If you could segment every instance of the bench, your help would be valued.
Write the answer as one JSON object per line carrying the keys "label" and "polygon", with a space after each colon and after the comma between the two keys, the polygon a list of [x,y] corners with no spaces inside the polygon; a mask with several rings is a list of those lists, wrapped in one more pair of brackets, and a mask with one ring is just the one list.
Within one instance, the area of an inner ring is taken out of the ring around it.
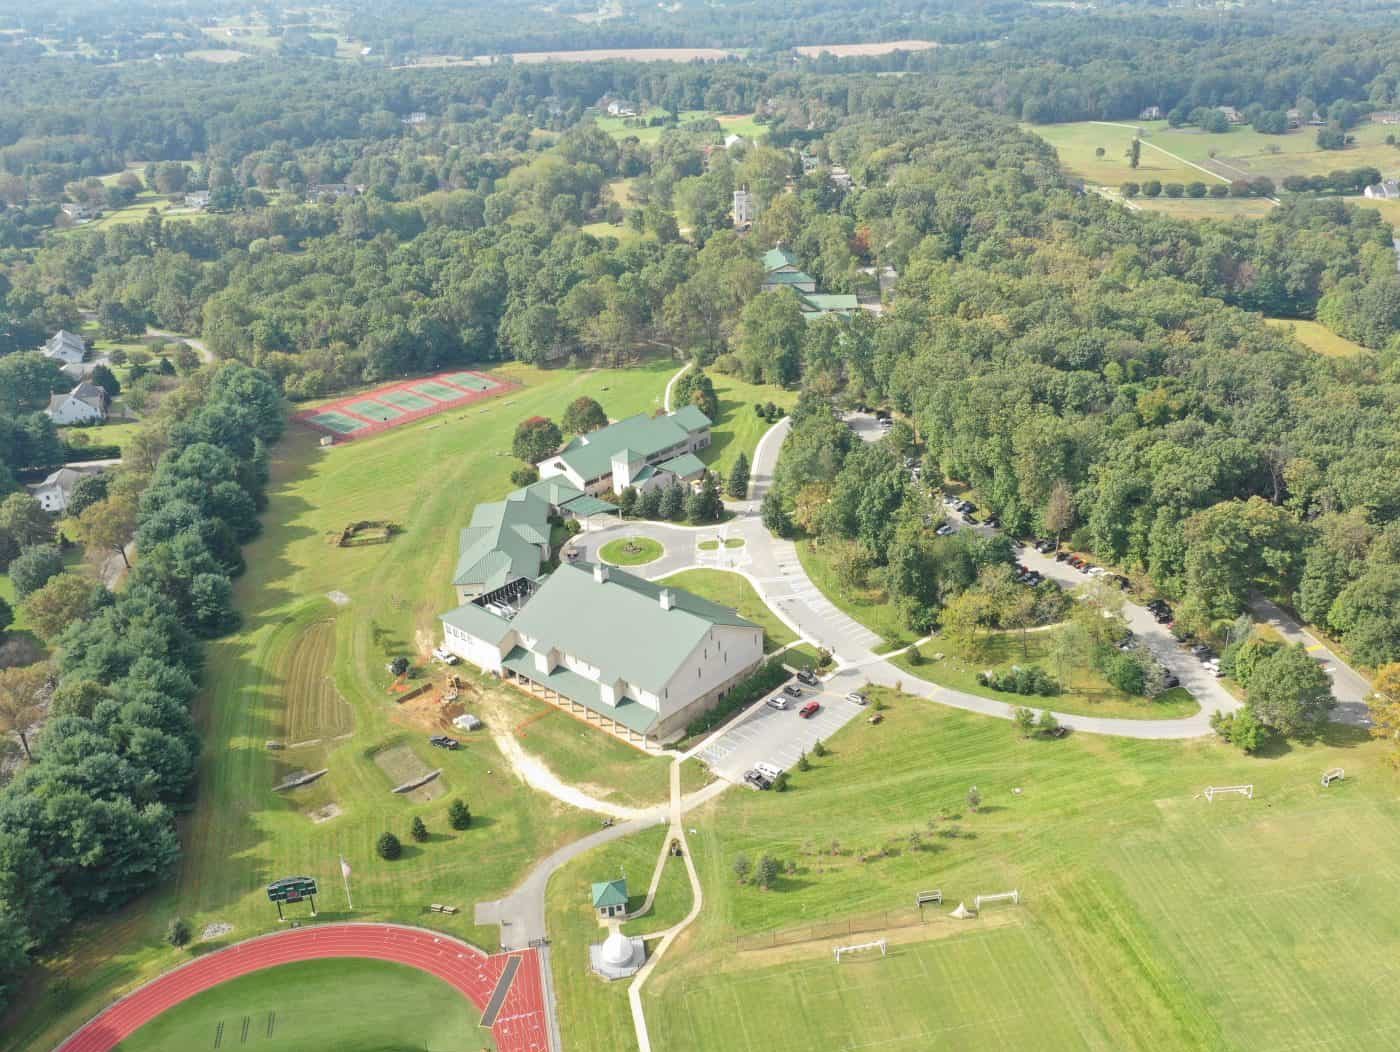
{"label": "bench", "polygon": [[922,891],[917,893],[916,898],[916,906],[921,908],[927,904],[936,904],[941,905],[943,901],[942,891],[941,890]]}
{"label": "bench", "polygon": [[456,915],[459,911],[458,907],[442,904],[434,903],[429,906],[430,912],[452,915]]}

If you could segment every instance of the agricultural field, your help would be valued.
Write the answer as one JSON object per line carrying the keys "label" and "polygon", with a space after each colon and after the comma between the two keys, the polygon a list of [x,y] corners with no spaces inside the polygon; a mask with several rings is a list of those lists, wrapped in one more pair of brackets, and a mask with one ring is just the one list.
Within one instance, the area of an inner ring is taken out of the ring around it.
{"label": "agricultural field", "polygon": [[[1222,199],[1181,197],[1173,199],[1162,196],[1155,198],[1139,197],[1133,199],[1133,206],[1144,210],[1161,213],[1175,218],[1187,220],[1211,220],[1226,221],[1238,218],[1248,218],[1255,219],[1264,217],[1276,206],[1265,198],[1226,198]],[[1107,196],[1119,197],[1115,194]]]}
{"label": "agricultural field", "polygon": [[940,46],[937,42],[925,40],[905,39],[888,42],[853,44],[829,44],[796,46],[792,50],[803,57],[815,58],[824,53],[840,58],[884,55],[900,51],[914,52],[932,49]]}
{"label": "agricultural field", "polygon": [[[411,655],[421,666],[441,633],[435,618],[454,603],[449,580],[458,553],[452,539],[475,503],[505,494],[515,462],[507,453],[514,424],[533,413],[558,417],[573,398],[592,395],[617,416],[657,409],[674,363],[661,361],[631,369],[547,370],[513,364],[495,371],[522,386],[508,395],[341,446],[322,448],[311,430],[293,426],[275,450],[264,531],[245,551],[249,571],[234,584],[243,627],[207,647],[206,689],[196,708],[204,745],[196,804],[184,825],[185,858],[175,879],[112,918],[80,925],[69,942],[41,962],[48,982],[63,980],[63,999],[31,991],[38,1008],[0,1036],[4,1052],[52,1046],[103,1003],[171,964],[160,937],[171,916],[185,916],[198,936],[212,923],[232,926],[202,946],[220,945],[270,930],[276,923],[263,886],[276,877],[304,873],[332,882],[340,854],[354,866],[354,913],[337,890],[319,902],[326,919],[423,921],[428,902],[465,906],[463,913],[434,923],[489,950],[497,946],[497,929],[473,926],[470,905],[505,892],[535,860],[596,827],[596,819],[534,792],[515,779],[488,735],[472,735],[456,753],[431,749],[425,739],[441,725],[430,707],[394,704],[384,666],[393,656]],[[344,724],[333,706],[311,705],[299,724],[324,740],[301,751],[267,749],[286,734],[289,655],[317,652],[301,635],[329,618],[335,625],[330,660],[334,688],[351,709],[352,737],[328,743]],[[389,778],[373,761],[376,750],[402,742],[422,763],[441,770],[442,799],[420,804],[389,793]],[[347,523],[368,519],[396,521],[404,530],[387,545],[341,549],[333,543]],[[329,772],[302,790],[271,791],[288,765]],[[387,829],[404,839],[404,858],[390,864],[377,859],[372,844]],[[466,832],[450,831],[445,812],[454,797],[467,801],[476,820]],[[413,816],[423,816],[432,838],[418,845],[405,836]]]}
{"label": "agricultural field", "polygon": [[[1400,1020],[1388,983],[1397,925],[1386,876],[1400,866],[1398,777],[1361,730],[1333,726],[1323,741],[1285,746],[1251,759],[1212,739],[1173,744],[1074,735],[1063,741],[1021,740],[1010,725],[881,691],[884,723],[852,722],[828,742],[831,754],[792,776],[788,794],[729,792],[687,817],[705,892],[705,907],[679,953],[665,958],[643,993],[653,1046],[683,1052],[883,1048],[1172,1050],[1388,1047]],[[774,856],[784,867],[771,891],[737,882],[732,865],[738,854]],[[990,906],[977,920],[957,921],[946,915],[959,902],[1015,888],[1023,904]],[[890,953],[834,963],[831,946],[868,940],[888,934]],[[945,905],[918,922],[914,893],[941,888]],[[1206,785],[1254,784],[1255,798],[1197,796]],[[1341,765],[1348,777],[1327,790],[1317,784],[1322,770]],[[966,797],[974,784],[982,796],[976,813]]]}
{"label": "agricultural field", "polygon": [[743,617],[764,629],[764,652],[772,652],[796,641],[796,634],[772,612],[746,578],[740,574],[723,570],[700,568],[678,572],[663,579],[664,583],[669,584],[734,609]]}
{"label": "agricultural field", "polygon": [[[472,1004],[446,982],[404,965],[357,959],[332,959],[294,963],[252,973],[195,996],[144,1026],[116,1048],[121,1052],[181,1052],[212,1047],[222,1023],[222,1047],[252,1045],[264,1052],[301,1052],[313,1048],[334,1048],[339,1052],[382,1052],[386,1049],[430,1048],[438,1052],[474,1052],[491,1043],[490,1033],[479,1029],[480,1016]],[[242,1039],[244,1019],[249,1020],[246,1039]],[[354,1028],[344,1025],[348,1016],[356,1020]]]}
{"label": "agricultural field", "polygon": [[1365,347],[1333,332],[1319,322],[1296,319],[1269,319],[1274,326],[1282,330],[1290,331],[1295,338],[1306,347],[1323,356],[1344,358],[1369,353]]}
{"label": "agricultural field", "polygon": [[[740,114],[728,115],[706,110],[685,110],[678,113],[678,122],[681,127],[690,122],[714,118],[721,125],[724,134],[736,134],[745,138],[761,140],[767,136],[766,128],[755,121],[752,114]],[[659,125],[645,127],[631,126],[627,122],[636,118],[602,116],[595,119],[598,127],[619,139],[635,136],[643,145],[658,142],[665,128]],[[647,119],[666,116],[668,111],[658,108],[652,108],[639,115]]]}
{"label": "agricultural field", "polygon": [[[944,686],[1014,705],[1020,704],[1072,714],[1116,718],[1171,719],[1193,715],[1200,707],[1185,689],[1173,688],[1155,700],[1124,693],[1116,689],[1084,660],[1077,660],[1062,669],[1052,653],[1058,628],[1025,633],[999,632],[981,637],[977,650],[970,655],[945,637],[937,636],[916,650],[920,658],[915,665],[912,651],[893,658],[892,662],[913,676]],[[1016,665],[1037,665],[1062,682],[1063,692],[1050,696],[1026,696],[996,691],[977,683],[977,672],[985,670],[1004,672]]]}

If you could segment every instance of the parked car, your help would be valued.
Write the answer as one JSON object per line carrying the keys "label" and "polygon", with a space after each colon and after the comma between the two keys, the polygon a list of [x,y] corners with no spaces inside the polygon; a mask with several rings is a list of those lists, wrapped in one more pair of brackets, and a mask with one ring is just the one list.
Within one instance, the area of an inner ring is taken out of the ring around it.
{"label": "parked car", "polygon": [[979,520],[972,513],[963,513],[962,518],[964,523],[970,526],[975,526],[979,524]]}
{"label": "parked car", "polygon": [[783,686],[783,692],[788,695],[795,698],[800,698],[803,696],[800,687],[794,684],[790,683]]}
{"label": "parked car", "polygon": [[1114,583],[1122,590],[1128,590],[1130,587],[1130,581],[1125,577],[1121,575],[1114,575],[1113,578]]}
{"label": "parked car", "polygon": [[806,669],[796,672],[796,677],[798,681],[808,686],[816,687],[819,683],[819,679],[814,673]]}
{"label": "parked car", "polygon": [[745,773],[744,778],[745,782],[752,785],[759,790],[768,790],[771,786],[772,782],[756,770],[750,770]]}
{"label": "parked car", "polygon": [[1063,563],[1068,562],[1071,557],[1070,553],[1063,551],[1057,551],[1054,556],[1055,561]]}
{"label": "parked car", "polygon": [[817,713],[820,709],[820,703],[815,700],[810,700],[799,711],[799,715],[805,719],[809,719]]}
{"label": "parked car", "polygon": [[986,525],[994,529],[999,529],[1001,526],[1000,518],[995,515],[989,516],[986,521]]}
{"label": "parked car", "polygon": [[768,706],[778,710],[786,710],[788,706],[787,701],[782,695],[774,695],[765,700]]}
{"label": "parked car", "polygon": [[1176,674],[1168,670],[1163,681],[1164,685],[1167,689],[1171,689],[1180,685],[1180,679]]}
{"label": "parked car", "polygon": [[864,694],[860,692],[851,692],[846,697],[847,700],[857,705],[864,706],[869,702]]}
{"label": "parked car", "polygon": [[955,532],[955,527],[950,524],[945,522],[934,531],[937,536],[947,536]]}
{"label": "parked car", "polygon": [[460,744],[458,740],[444,735],[439,735],[429,738],[430,744],[436,747],[451,750],[456,750]]}
{"label": "parked car", "polygon": [[437,648],[432,651],[433,658],[449,666],[457,664],[460,659],[457,655],[443,648]]}

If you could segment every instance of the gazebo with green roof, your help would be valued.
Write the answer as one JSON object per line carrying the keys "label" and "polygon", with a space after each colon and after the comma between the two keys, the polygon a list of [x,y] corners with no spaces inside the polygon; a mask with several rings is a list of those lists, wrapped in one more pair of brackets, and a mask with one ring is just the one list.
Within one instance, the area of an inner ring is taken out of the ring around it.
{"label": "gazebo with green roof", "polygon": [[625,915],[628,904],[627,884],[624,877],[604,882],[596,882],[592,884],[592,903],[601,920]]}

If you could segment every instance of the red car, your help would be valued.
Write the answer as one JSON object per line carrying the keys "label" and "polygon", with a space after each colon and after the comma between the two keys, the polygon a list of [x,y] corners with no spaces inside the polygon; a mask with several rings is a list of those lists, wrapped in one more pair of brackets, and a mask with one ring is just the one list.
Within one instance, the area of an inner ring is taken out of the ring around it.
{"label": "red car", "polygon": [[818,712],[820,708],[820,703],[814,700],[806,703],[799,711],[799,715],[803,718],[810,718]]}

